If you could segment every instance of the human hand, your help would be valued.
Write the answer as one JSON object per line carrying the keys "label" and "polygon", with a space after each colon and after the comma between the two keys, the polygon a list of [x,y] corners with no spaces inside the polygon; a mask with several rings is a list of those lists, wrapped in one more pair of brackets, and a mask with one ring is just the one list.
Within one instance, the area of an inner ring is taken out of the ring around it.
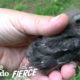
{"label": "human hand", "polygon": [[[42,16],[31,14],[26,13],[22,12],[16,11],[5,9],[0,9],[0,64],[1,64],[7,69],[11,71],[15,69],[19,68],[20,65],[26,65],[24,64],[28,65],[28,61],[26,57],[25,58],[25,53],[27,49],[27,48],[32,41],[35,37],[41,35],[46,36],[53,35],[57,34],[63,30],[64,30],[64,29],[68,23],[68,19],[67,15],[63,14],[60,15],[56,17],[48,16]],[[32,80],[61,80],[70,79],[75,73],[75,65],[71,64],[68,64],[64,65],[61,69],[61,71],[54,71],[49,74],[49,76],[45,76],[39,73],[34,77],[32,77]]]}

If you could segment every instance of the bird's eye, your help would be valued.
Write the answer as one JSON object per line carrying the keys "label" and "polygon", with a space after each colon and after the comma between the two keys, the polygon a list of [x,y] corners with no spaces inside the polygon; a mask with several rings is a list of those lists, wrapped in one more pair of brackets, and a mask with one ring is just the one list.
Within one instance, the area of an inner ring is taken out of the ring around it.
{"label": "bird's eye", "polygon": [[74,15],[74,22],[77,24],[75,25],[80,25],[80,15],[76,15],[75,17]]}
{"label": "bird's eye", "polygon": [[76,22],[76,24],[80,24],[80,19],[77,19]]}

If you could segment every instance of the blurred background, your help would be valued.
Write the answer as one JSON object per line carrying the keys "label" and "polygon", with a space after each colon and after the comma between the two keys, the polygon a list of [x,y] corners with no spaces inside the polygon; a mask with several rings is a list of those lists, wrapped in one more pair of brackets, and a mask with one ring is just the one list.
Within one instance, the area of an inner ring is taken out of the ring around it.
{"label": "blurred background", "polygon": [[[74,8],[78,8],[79,10],[80,6],[80,1],[78,0],[0,0],[0,8],[7,8],[21,11],[33,13],[41,15],[56,15],[66,11],[67,10],[73,9]],[[11,76],[7,77],[0,77],[0,80],[19,80],[17,79],[11,79]],[[80,69],[79,70],[78,69],[79,73],[77,73],[77,75],[71,80],[80,80]],[[23,79],[18,79],[21,80],[27,80],[29,79],[25,79],[21,78]]]}
{"label": "blurred background", "polygon": [[8,8],[17,10],[31,12],[31,13],[35,13],[43,15],[54,15],[55,13],[55,15],[62,12],[68,7],[69,7],[69,6],[72,1],[70,0],[0,0],[0,7],[4,8]]}

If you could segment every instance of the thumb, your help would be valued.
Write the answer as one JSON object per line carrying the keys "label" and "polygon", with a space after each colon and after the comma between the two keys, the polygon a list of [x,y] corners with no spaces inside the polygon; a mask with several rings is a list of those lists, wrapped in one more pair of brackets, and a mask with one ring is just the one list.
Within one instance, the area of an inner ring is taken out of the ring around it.
{"label": "thumb", "polygon": [[10,16],[10,19],[16,28],[20,30],[18,31],[20,31],[27,34],[36,35],[42,35],[46,36],[47,35],[51,35],[56,34],[60,32],[65,28],[68,23],[69,19],[68,21],[68,16],[66,14],[62,14],[55,17],[49,16],[43,16],[32,14],[27,13],[23,12],[15,11],[7,9],[0,9],[0,12],[6,13],[6,15]]}
{"label": "thumb", "polygon": [[62,14],[55,17],[49,16],[44,16],[36,15],[32,14],[24,13],[26,15],[19,16],[18,20],[19,18],[19,23],[21,26],[21,28],[19,28],[21,31],[29,34],[36,35],[42,35],[47,36],[57,34],[63,30],[66,26],[67,25],[69,20],[68,21],[68,16],[66,14]]}
{"label": "thumb", "polygon": [[10,46],[15,45],[13,46],[17,45],[21,46],[25,44],[26,45],[28,45],[24,43],[30,43],[32,41],[33,37],[34,36],[28,36],[31,35],[40,35],[47,36],[57,34],[63,30],[66,26],[67,25],[69,20],[68,21],[68,16],[66,14],[62,14],[55,17],[49,16],[43,16],[32,14],[27,13],[18,11],[15,11],[13,10],[0,8],[0,25],[1,23],[0,28],[0,45],[4,46],[5,45],[9,46],[10,44]]}

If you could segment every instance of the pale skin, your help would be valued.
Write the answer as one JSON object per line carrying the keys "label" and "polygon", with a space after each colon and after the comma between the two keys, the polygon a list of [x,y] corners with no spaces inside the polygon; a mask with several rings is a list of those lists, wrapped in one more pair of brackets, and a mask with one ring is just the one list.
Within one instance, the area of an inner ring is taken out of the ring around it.
{"label": "pale skin", "polygon": [[[54,17],[52,16],[43,16],[32,14],[27,13],[23,12],[15,11],[14,10],[4,9],[0,8],[0,64],[5,65],[3,66],[9,70],[9,71],[13,71],[14,69],[18,69],[20,65],[28,65],[28,61],[26,57],[25,58],[25,53],[27,49],[27,48],[34,38],[36,38],[36,36],[40,36],[40,35],[44,36],[48,36],[57,34],[64,30],[64,29],[68,23],[69,21],[69,19],[67,15],[66,14],[62,14]],[[74,64],[67,64],[62,66],[61,71],[54,71],[49,74],[49,76],[41,75],[43,74],[39,73],[34,77],[30,78],[33,80],[70,80],[71,77],[75,75],[75,69],[76,65]]]}

